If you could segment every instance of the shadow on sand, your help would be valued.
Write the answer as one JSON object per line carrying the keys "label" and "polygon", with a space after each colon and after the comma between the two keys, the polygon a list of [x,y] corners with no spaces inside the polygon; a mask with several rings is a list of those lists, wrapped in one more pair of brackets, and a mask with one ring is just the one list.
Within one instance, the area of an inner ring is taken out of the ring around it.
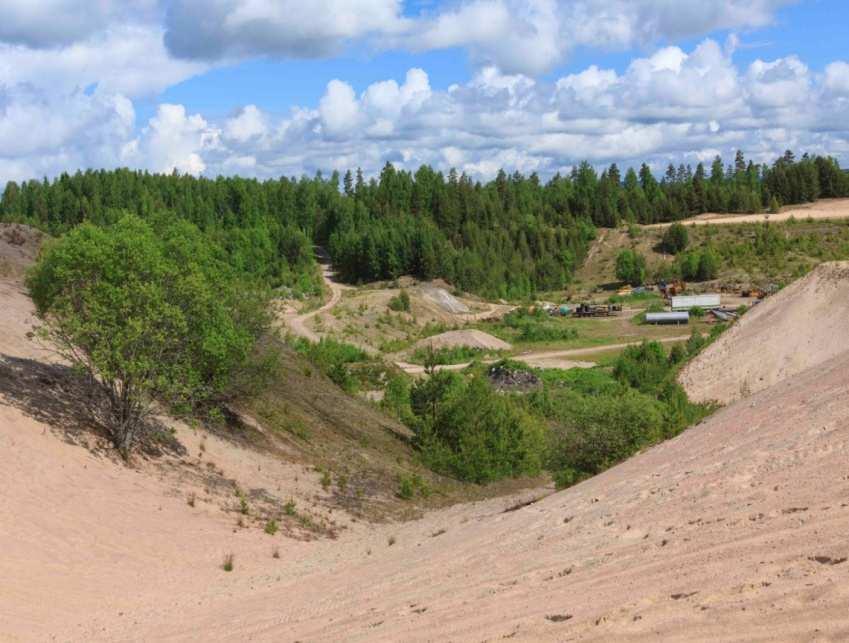
{"label": "shadow on sand", "polygon": [[[112,447],[107,430],[95,422],[87,410],[96,402],[97,389],[90,386],[86,378],[68,366],[0,354],[0,400],[49,427],[58,436],[68,443],[83,447],[100,456],[120,459]],[[146,457],[156,457],[167,454],[179,456],[185,454],[185,449],[166,426],[157,420],[151,418],[150,438],[141,447],[140,452]]]}

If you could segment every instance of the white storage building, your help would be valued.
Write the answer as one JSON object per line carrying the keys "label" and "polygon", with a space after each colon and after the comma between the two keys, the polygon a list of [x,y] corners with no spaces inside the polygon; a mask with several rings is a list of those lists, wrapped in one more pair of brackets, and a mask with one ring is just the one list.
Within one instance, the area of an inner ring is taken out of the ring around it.
{"label": "white storage building", "polygon": [[702,295],[682,296],[675,296],[671,298],[671,307],[673,311],[678,311],[689,310],[695,307],[706,309],[720,308],[721,304],[721,296],[718,294],[706,294]]}

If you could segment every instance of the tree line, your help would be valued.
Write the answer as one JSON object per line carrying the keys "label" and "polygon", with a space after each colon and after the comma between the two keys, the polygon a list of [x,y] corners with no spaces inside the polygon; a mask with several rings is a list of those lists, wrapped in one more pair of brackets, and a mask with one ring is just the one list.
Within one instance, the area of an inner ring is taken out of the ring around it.
{"label": "tree line", "polygon": [[614,163],[600,173],[585,161],[566,175],[556,175],[543,183],[538,175],[500,172],[492,181],[480,182],[453,170],[446,175],[424,165],[414,172],[397,169],[388,162],[378,177],[366,180],[361,171],[261,181],[236,177],[201,178],[175,174],[165,175],[122,169],[65,173],[51,181],[8,182],[0,201],[0,218],[34,224],[56,236],[87,220],[99,225],[116,222],[126,211],[146,220],[163,211],[194,224],[226,252],[233,266],[276,287],[285,286],[297,292],[315,292],[320,286],[313,259],[312,244],[326,246],[341,277],[352,282],[391,279],[407,273],[423,279],[443,278],[461,289],[494,297],[522,298],[541,291],[562,289],[571,281],[599,227],[616,227],[624,222],[644,224],[677,220],[704,212],[757,212],[786,205],[849,195],[849,177],[833,158],[804,155],[798,160],[790,150],[770,165],[747,162],[740,151],[727,167],[719,156],[707,167],[670,166],[659,180],[646,163],[622,173]]}

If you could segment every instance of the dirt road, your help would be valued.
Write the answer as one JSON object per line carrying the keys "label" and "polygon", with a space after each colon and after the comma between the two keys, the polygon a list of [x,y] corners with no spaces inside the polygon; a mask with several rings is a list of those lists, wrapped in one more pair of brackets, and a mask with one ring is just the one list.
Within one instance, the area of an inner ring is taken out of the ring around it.
{"label": "dirt road", "polygon": [[[849,219],[849,199],[824,199],[813,203],[782,208],[781,212],[774,214],[765,213],[757,214],[725,214],[709,213],[682,220],[678,222],[687,225],[722,225],[773,222],[784,222],[794,218],[800,220],[812,219],[817,220]],[[643,226],[647,228],[667,228],[672,223],[662,223]]]}
{"label": "dirt road", "polygon": [[[569,359],[611,350],[620,350],[632,345],[639,345],[643,340],[631,342],[574,349],[556,349],[523,353],[515,357],[532,367],[545,368],[585,368],[594,366],[593,362]],[[285,313],[282,317],[292,333],[313,342],[318,342],[321,336],[306,325],[308,321],[319,314],[328,312],[340,302],[344,291],[351,287],[340,283],[334,279],[334,272],[328,259],[322,258],[321,269],[323,280],[331,295],[327,302],[317,309],[303,314],[293,313]],[[418,376],[425,374],[424,366],[396,360],[395,365],[409,375]],[[436,366],[437,371],[451,371],[462,370],[469,366],[471,362]],[[686,341],[690,335],[684,335],[657,340],[663,343]],[[493,363],[497,360],[484,360],[484,363]],[[463,315],[464,318],[476,317]]]}
{"label": "dirt road", "polygon": [[313,342],[319,342],[320,336],[306,325],[308,321],[318,315],[329,311],[341,301],[343,290],[350,288],[332,279],[334,273],[328,258],[320,264],[323,281],[330,292],[330,297],[327,302],[317,309],[301,314],[294,312],[283,313],[283,319],[292,333]]}
{"label": "dirt road", "polygon": [[[569,359],[614,350],[621,350],[630,346],[640,345],[643,340],[624,343],[603,345],[584,348],[570,349],[555,349],[543,351],[536,351],[517,354],[513,358],[535,368],[558,368],[562,369],[577,368],[589,368],[595,366],[594,362]],[[425,373],[425,366],[399,361],[395,364],[409,375],[421,375]],[[471,365],[471,361],[458,364],[436,366],[435,370],[439,371],[444,370],[462,370]],[[677,336],[653,340],[662,343],[671,343],[689,340],[690,335]],[[485,364],[496,363],[495,359],[481,360]]]}

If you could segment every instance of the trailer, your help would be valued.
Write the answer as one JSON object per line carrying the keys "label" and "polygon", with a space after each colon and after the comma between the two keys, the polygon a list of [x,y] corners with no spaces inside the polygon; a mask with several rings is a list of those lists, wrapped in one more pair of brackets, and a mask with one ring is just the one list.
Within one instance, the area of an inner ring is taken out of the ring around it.
{"label": "trailer", "polygon": [[658,325],[687,325],[689,322],[689,312],[685,311],[681,312],[672,311],[674,312],[653,312],[646,313],[645,317],[646,323]]}
{"label": "trailer", "polygon": [[706,310],[721,308],[721,295],[717,294],[705,294],[703,295],[681,296],[673,296],[671,299],[671,309],[674,311],[680,311],[689,310],[693,308],[700,308]]}

